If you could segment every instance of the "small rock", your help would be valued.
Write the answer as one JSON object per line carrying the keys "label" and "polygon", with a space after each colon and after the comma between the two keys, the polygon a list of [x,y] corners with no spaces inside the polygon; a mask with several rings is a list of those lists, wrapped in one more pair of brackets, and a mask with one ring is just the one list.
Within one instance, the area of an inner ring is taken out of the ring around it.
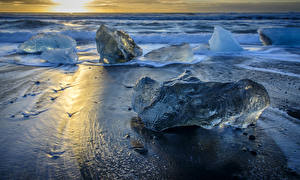
{"label": "small rock", "polygon": [[242,151],[246,152],[248,150],[246,149],[248,148],[244,147],[243,146]]}
{"label": "small rock", "polygon": [[257,126],[256,125],[252,123],[248,126],[253,127]]}
{"label": "small rock", "polygon": [[140,142],[136,140],[132,140],[131,143],[132,147],[134,150],[135,151],[143,155],[147,154],[148,151],[145,147],[144,149],[144,145]]}
{"label": "small rock", "polygon": [[40,85],[40,81],[36,81],[35,84],[36,85]]}
{"label": "small rock", "polygon": [[123,137],[127,139],[131,137],[129,136],[131,135],[127,134]]}
{"label": "small rock", "polygon": [[255,140],[257,138],[253,135],[249,135],[249,140]]}
{"label": "small rock", "polygon": [[134,152],[135,151],[143,155],[147,154],[148,150],[144,148],[134,148]]}
{"label": "small rock", "polygon": [[133,109],[130,107],[128,107],[128,111],[131,111]]}
{"label": "small rock", "polygon": [[244,132],[243,135],[247,136],[249,134],[246,132]]}
{"label": "small rock", "polygon": [[9,117],[14,118],[15,118],[15,115],[12,115]]}
{"label": "small rock", "polygon": [[255,150],[251,150],[250,153],[255,156],[257,155],[257,152]]}

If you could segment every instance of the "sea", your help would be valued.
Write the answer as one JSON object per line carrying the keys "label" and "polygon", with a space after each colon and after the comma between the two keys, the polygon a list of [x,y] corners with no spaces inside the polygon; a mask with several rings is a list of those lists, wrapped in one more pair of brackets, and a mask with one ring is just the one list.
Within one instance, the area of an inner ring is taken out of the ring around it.
{"label": "sea", "polygon": [[[176,14],[104,14],[82,13],[77,14],[51,13],[0,13],[0,179],[198,179],[202,178],[207,179],[296,179],[300,177],[300,123],[299,119],[300,105],[300,46],[293,44],[264,46],[257,31],[262,28],[300,28],[300,13],[289,13],[198,13]],[[140,77],[149,76],[160,81],[165,81],[180,75],[185,69],[189,69],[201,80],[207,82],[215,81],[225,83],[247,78],[262,84],[268,91],[271,101],[270,106],[262,113],[255,126],[244,129],[229,127],[208,130],[196,127],[177,129],[161,133],[149,131],[137,122],[136,114],[132,109],[131,100],[134,84]],[[143,55],[153,50],[166,46],[187,43],[193,48],[194,57],[183,61],[154,61],[140,56],[126,63],[114,64],[104,64],[100,62],[95,39],[97,29],[103,24],[112,28],[125,31],[143,50]],[[40,58],[40,54],[25,54],[18,51],[20,45],[36,34],[54,32],[69,36],[76,40],[77,46],[78,63],[70,64],[52,64]],[[237,52],[214,52],[201,47],[207,47],[216,25],[229,30],[244,50]],[[254,135],[256,140],[249,140],[248,135]]]}
{"label": "sea", "polygon": [[[214,30],[214,26],[218,25],[232,32],[234,36],[246,51],[236,54],[239,56],[248,56],[262,58],[286,58],[292,56],[296,56],[291,59],[300,58],[293,53],[288,53],[277,47],[263,47],[257,32],[259,28],[281,28],[300,27],[300,13],[275,13],[271,14],[235,13],[202,13],[200,14],[0,14],[0,37],[1,49],[0,54],[2,58],[1,62],[6,62],[34,66],[48,66],[49,64],[37,61],[35,56],[23,58],[15,56],[7,59],[3,57],[17,52],[17,47],[22,43],[38,33],[55,32],[61,33],[69,36],[75,39],[78,45],[77,49],[79,53],[79,63],[88,62],[97,62],[99,58],[96,48],[95,41],[95,34],[100,25],[104,24],[110,27],[127,32],[143,50],[145,54],[152,50],[168,45],[188,43],[196,49],[198,45],[207,44]],[[160,67],[171,63],[196,63],[210,56],[216,55],[213,53],[194,50],[195,57],[187,62],[150,62],[137,58],[136,61],[127,64],[149,65],[156,67]]]}

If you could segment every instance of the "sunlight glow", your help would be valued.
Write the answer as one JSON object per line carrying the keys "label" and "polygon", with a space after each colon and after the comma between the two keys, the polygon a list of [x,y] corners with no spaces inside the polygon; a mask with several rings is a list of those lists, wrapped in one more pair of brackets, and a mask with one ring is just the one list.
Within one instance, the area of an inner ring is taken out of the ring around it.
{"label": "sunlight glow", "polygon": [[86,6],[86,5],[92,1],[93,0],[52,0],[53,2],[57,4],[52,7],[50,11],[55,12],[63,12],[72,13],[83,12],[87,12],[89,11]]}

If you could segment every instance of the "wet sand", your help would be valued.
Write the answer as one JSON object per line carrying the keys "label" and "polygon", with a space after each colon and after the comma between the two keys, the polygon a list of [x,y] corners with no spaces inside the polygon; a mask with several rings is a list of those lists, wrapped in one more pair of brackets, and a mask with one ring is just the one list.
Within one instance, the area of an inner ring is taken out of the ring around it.
{"label": "wet sand", "polygon": [[[214,57],[194,65],[172,65],[162,68],[158,68],[131,66],[118,66],[110,67],[79,65],[75,68],[66,67],[44,68],[5,65],[0,68],[0,102],[1,106],[0,113],[1,118],[0,123],[0,175],[1,179],[179,179],[219,178],[226,179],[280,179],[284,178],[293,179],[300,178],[295,169],[289,168],[299,164],[300,151],[299,142],[299,121],[283,113],[290,107],[299,107],[300,97],[300,84],[299,77],[243,68],[252,66],[259,67],[259,63],[254,64],[250,59],[227,57]],[[136,113],[131,110],[131,100],[132,88],[137,80],[143,76],[149,76],[160,81],[166,80],[178,76],[186,69],[191,69],[195,75],[204,81],[228,82],[248,78],[264,85],[269,93],[271,100],[271,107],[266,109],[259,120],[257,125],[244,129],[235,129],[230,127],[207,130],[197,127],[181,128],[173,129],[160,133],[151,132],[143,127],[136,117]],[[142,154],[134,150],[134,146],[143,146],[147,151]],[[249,135],[254,135],[256,140],[249,140]],[[283,64],[271,64],[278,68]],[[286,139],[289,144],[283,144]],[[291,148],[284,149],[285,145]]]}

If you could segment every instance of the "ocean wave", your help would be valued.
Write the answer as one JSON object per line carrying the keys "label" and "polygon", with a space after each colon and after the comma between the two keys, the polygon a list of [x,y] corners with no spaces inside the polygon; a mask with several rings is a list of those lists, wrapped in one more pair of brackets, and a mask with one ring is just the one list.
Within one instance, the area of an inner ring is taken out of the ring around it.
{"label": "ocean wave", "polygon": [[34,20],[24,19],[24,20],[6,21],[0,21],[0,29],[10,29],[14,28],[27,29],[34,29],[48,26],[53,25],[57,25],[55,24],[57,23],[48,21]]}
{"label": "ocean wave", "polygon": [[[211,36],[211,33],[188,34],[171,34],[173,33],[165,34],[141,34],[137,33],[130,36],[139,44],[147,44],[151,43],[156,44],[168,44],[189,43],[207,43]],[[0,42],[21,43],[31,38],[32,36],[38,34],[35,32],[0,32]],[[88,31],[70,30],[59,32],[66,35],[67,35],[78,41],[95,41],[96,33],[95,31]],[[259,37],[257,34],[235,34],[235,36],[241,44],[260,44]]]}

